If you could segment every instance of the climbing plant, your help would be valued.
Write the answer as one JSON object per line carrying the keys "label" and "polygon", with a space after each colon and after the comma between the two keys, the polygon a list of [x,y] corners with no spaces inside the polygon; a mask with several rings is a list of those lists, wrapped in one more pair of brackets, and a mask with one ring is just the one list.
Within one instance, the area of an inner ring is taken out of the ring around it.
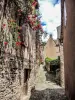
{"label": "climbing plant", "polygon": [[[12,37],[11,35],[11,39],[7,37],[5,39],[5,45],[9,44],[7,43],[9,42],[11,46],[12,45],[14,47],[16,47],[15,44],[18,45],[24,44],[23,43],[22,41],[21,43],[20,30],[22,30],[22,26],[21,19],[25,21],[25,23],[28,23],[31,27],[32,29],[37,31],[38,30],[42,31],[43,32],[42,26],[41,26],[39,18],[38,20],[39,13],[38,9],[37,11],[36,8],[37,4],[38,6],[38,2],[34,0],[29,0],[25,1],[25,4],[22,8],[23,2],[19,0],[16,0],[18,1],[12,0],[13,1],[8,0],[6,2],[5,0],[4,10],[4,14],[5,16],[6,7],[8,3],[9,7],[14,3],[15,7],[15,11],[14,11],[17,18],[15,19],[12,17],[8,19],[8,26],[10,30]],[[3,26],[5,27],[5,23]],[[10,42],[9,41],[12,41],[12,43]],[[18,22],[19,19],[19,24]]]}
{"label": "climbing plant", "polygon": [[48,63],[50,63],[50,65],[59,65],[60,64],[60,60],[58,59],[54,59],[47,57],[46,59],[45,57],[45,62]]}

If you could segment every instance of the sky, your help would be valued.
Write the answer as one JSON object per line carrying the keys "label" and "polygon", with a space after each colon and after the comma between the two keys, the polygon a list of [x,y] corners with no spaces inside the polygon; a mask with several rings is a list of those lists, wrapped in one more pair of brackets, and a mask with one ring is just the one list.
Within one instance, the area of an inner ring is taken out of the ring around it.
{"label": "sky", "polygon": [[45,24],[43,25],[42,25],[44,32],[45,30],[48,34],[46,38],[42,37],[43,41],[47,41],[49,37],[49,34],[52,34],[54,39],[58,38],[57,37],[57,31],[56,27],[60,25],[61,19],[61,13],[60,9],[61,11],[60,6],[60,1],[58,0],[38,0],[40,5],[39,10],[41,14],[41,16],[42,16],[40,20],[42,21],[40,22]]}

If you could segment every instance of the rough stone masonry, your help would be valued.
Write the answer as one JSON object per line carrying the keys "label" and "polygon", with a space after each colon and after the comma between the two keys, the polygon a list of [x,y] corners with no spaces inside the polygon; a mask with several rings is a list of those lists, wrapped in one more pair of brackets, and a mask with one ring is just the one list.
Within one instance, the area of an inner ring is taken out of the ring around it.
{"label": "rough stone masonry", "polygon": [[[36,31],[33,31],[29,25],[29,24],[24,22],[24,16],[22,15],[21,17],[17,15],[17,10],[19,7],[20,6],[22,10],[24,8],[25,4],[24,0],[16,0],[18,1],[12,0],[0,0],[0,100],[21,100],[23,96],[31,94],[30,93],[30,91],[33,86],[34,86],[36,74],[38,66],[36,62],[37,58],[36,60]],[[19,31],[17,32],[20,33],[21,33],[21,40],[23,44],[20,47],[17,41],[19,41],[19,37],[18,39],[16,33],[15,29],[16,30],[18,29],[14,28],[14,26],[16,27],[14,23],[15,20],[16,20],[16,22],[19,26],[21,26]],[[14,20],[15,18],[14,22],[13,20],[13,18]],[[13,22],[10,22],[12,20]],[[16,45],[15,43],[16,40]],[[22,31],[21,29],[22,27]]]}

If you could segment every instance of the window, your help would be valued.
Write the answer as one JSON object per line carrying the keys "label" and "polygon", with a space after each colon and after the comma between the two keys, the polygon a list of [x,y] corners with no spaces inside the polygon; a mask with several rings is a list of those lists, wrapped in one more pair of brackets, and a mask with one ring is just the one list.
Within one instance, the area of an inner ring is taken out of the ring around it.
{"label": "window", "polygon": [[30,75],[31,69],[24,69],[24,83],[28,82],[27,81],[30,77]]}
{"label": "window", "polygon": [[28,69],[24,69],[24,83],[26,83],[28,78]]}

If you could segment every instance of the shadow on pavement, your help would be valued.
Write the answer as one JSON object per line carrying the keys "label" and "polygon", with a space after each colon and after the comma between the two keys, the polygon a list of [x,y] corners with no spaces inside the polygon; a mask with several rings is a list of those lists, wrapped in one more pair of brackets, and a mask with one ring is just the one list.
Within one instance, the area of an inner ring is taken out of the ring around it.
{"label": "shadow on pavement", "polygon": [[64,89],[47,89],[40,91],[33,89],[31,92],[31,96],[29,100],[68,100],[66,96],[65,97],[65,93]]}
{"label": "shadow on pavement", "polygon": [[[46,76],[46,81],[50,81],[50,82],[53,82],[56,83],[57,85],[60,85],[60,75],[58,75],[58,77],[56,77],[56,73],[55,72],[49,72],[45,69],[45,67],[43,67],[44,70],[46,73],[45,73],[45,76]],[[60,74],[60,73],[59,73]]]}

